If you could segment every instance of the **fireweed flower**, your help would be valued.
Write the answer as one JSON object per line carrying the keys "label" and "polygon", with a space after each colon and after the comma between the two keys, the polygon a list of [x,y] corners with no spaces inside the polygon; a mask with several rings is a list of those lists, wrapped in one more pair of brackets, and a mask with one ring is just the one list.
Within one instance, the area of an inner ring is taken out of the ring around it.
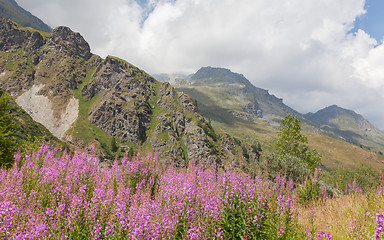
{"label": "fireweed flower", "polygon": [[332,240],[332,235],[331,237],[330,233],[320,232],[317,237],[318,239],[319,240]]}
{"label": "fireweed flower", "polygon": [[[15,161],[24,163],[7,170],[0,168],[0,239],[77,239],[82,238],[105,239],[172,239],[176,238],[193,239],[224,239],[229,238],[232,227],[242,223],[241,238],[248,239],[258,235],[260,239],[267,238],[276,239],[282,236],[288,236],[294,225],[295,199],[292,182],[283,177],[277,176],[274,182],[259,176],[252,178],[227,169],[221,175],[213,169],[199,167],[191,161],[188,169],[178,169],[171,166],[164,169],[156,156],[150,154],[146,156],[139,154],[131,159],[125,158],[115,161],[109,167],[101,167],[93,146],[85,152],[77,152],[72,155],[65,151],[61,152],[57,149],[51,151],[47,145],[42,145],[35,153],[22,157],[15,154]],[[274,236],[264,236],[268,232]]]}
{"label": "fireweed flower", "polygon": [[375,231],[375,235],[376,239],[380,239],[381,233],[384,233],[384,215],[382,214],[376,214],[376,220],[377,226]]}

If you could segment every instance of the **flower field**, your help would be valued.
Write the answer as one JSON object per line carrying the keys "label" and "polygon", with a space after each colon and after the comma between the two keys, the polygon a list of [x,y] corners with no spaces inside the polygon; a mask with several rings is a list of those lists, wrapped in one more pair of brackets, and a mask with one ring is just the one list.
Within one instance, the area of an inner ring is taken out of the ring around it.
{"label": "flower field", "polygon": [[[262,176],[251,177],[230,170],[220,171],[204,168],[191,164],[187,169],[163,168],[160,161],[153,155],[135,157],[129,160],[125,158],[115,161],[111,166],[100,167],[98,159],[91,150],[72,155],[68,153],[42,145],[40,149],[29,155],[21,156],[16,154],[13,168],[0,170],[0,239],[377,239],[384,238],[383,209],[384,205],[382,187],[368,193],[360,193],[353,184],[349,190],[337,197],[331,197],[323,191],[318,191],[319,199],[315,201],[303,202],[303,191],[299,194],[297,190],[290,181],[278,176],[273,182]],[[304,190],[316,186],[316,179],[311,179],[311,184],[304,185]]]}

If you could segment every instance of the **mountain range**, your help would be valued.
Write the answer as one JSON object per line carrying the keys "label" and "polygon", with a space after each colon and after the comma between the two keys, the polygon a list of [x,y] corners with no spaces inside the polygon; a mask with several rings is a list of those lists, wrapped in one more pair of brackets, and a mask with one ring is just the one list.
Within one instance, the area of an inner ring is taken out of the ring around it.
{"label": "mountain range", "polygon": [[326,133],[330,136],[364,147],[371,148],[376,150],[382,152],[384,148],[384,132],[377,128],[362,116],[351,110],[342,108],[336,105],[332,105],[320,110],[315,113],[308,113],[303,116],[315,124]]}
{"label": "mountain range", "polygon": [[[235,122],[239,119],[252,122],[256,119],[260,119],[268,123],[273,127],[277,127],[281,119],[288,114],[300,116],[304,129],[308,131],[325,135],[357,145],[375,150],[379,152],[384,151],[384,132],[377,128],[363,117],[351,110],[344,109],[335,105],[327,107],[315,113],[302,114],[284,104],[282,99],[270,94],[267,90],[256,87],[247,79],[242,74],[234,73],[228,69],[208,67],[203,67],[194,74],[187,76],[172,79],[172,84],[178,89],[188,94],[193,98],[198,99],[200,109],[203,115],[217,122],[226,123]],[[163,74],[163,80],[167,78]]]}
{"label": "mountain range", "polygon": [[[266,150],[273,143],[281,119],[288,114],[297,115],[301,119],[303,128],[315,140],[311,144],[323,149],[327,166],[344,167],[336,164],[338,155],[328,149],[336,145],[348,156],[347,152],[354,152],[355,157],[361,157],[361,163],[381,164],[380,155],[365,149],[370,149],[382,154],[384,150],[384,133],[376,128],[361,116],[350,110],[343,109],[337,106],[331,106],[314,113],[302,114],[284,104],[283,100],[271,94],[267,90],[256,87],[242,75],[223,68],[203,67],[195,73],[187,76],[182,74],[164,74],[152,76],[124,60],[111,56],[104,59],[92,53],[89,45],[81,35],[66,27],[39,29],[24,26],[31,26],[34,21],[28,20],[26,25],[0,18],[0,88],[12,95],[17,108],[29,114],[31,118],[23,120],[29,122],[41,130],[36,136],[64,142],[73,147],[84,147],[94,143],[99,150],[102,158],[113,159],[115,154],[132,154],[132,152],[155,152],[166,165],[186,166],[192,161],[201,164],[232,167],[241,167],[245,170],[251,168],[253,163],[259,160],[260,152],[255,146],[260,142]],[[17,2],[1,0],[2,6],[11,4],[17,10]],[[359,148],[351,147],[348,143],[335,142],[329,137],[355,144]],[[112,147],[112,141],[120,146],[116,152]],[[32,127],[23,131],[30,136]],[[352,162],[347,166],[353,166],[357,163],[352,156]],[[0,16],[7,17],[3,10]],[[8,14],[11,8],[4,8]]]}

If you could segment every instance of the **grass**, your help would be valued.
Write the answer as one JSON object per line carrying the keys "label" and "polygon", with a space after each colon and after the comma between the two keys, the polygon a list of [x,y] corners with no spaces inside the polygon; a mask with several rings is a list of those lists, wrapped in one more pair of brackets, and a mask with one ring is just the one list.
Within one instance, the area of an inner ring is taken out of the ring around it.
{"label": "grass", "polygon": [[[3,65],[7,70],[12,71],[17,70],[18,67],[22,66],[31,71],[27,72],[29,71],[25,72],[28,73],[32,72],[32,68],[31,67],[32,63],[30,55],[28,49],[24,48],[19,48],[15,51],[9,52],[10,53],[1,52],[0,54],[2,61],[1,65]],[[15,74],[19,73],[19,74],[23,72],[21,71],[16,71]]]}
{"label": "grass", "polygon": [[383,161],[383,156],[374,152],[364,149],[352,144],[326,136],[310,133],[305,133],[308,137],[310,146],[318,150],[319,154],[321,152],[323,165],[331,169],[355,169],[359,168],[363,164],[368,166],[374,169],[382,169],[384,165],[380,162]]}
{"label": "grass", "polygon": [[187,148],[184,142],[182,137],[180,137],[179,142],[183,151],[185,159],[185,166],[188,166],[189,162],[189,160]]}
{"label": "grass", "polygon": [[356,193],[326,200],[322,202],[315,203],[309,207],[304,208],[299,205],[299,210],[301,213],[299,220],[300,225],[304,228],[308,228],[310,224],[311,212],[314,213],[314,221],[316,229],[323,229],[324,231],[332,233],[333,239],[373,239],[376,225],[376,214],[382,212],[383,208],[382,198],[375,193],[369,192],[370,193],[360,194]]}
{"label": "grass", "polygon": [[152,108],[152,115],[151,124],[149,130],[147,131],[147,135],[149,136],[153,136],[152,135],[155,130],[157,125],[158,125],[158,121],[157,117],[159,116],[162,111],[162,110],[157,104],[160,86],[160,83],[156,82],[154,85],[155,96],[153,96],[150,100],[150,104]]}
{"label": "grass", "polygon": [[48,32],[43,31],[34,29],[35,28],[29,27],[21,27],[20,25],[19,29],[25,31],[36,32],[40,33],[40,34],[43,38],[45,40],[49,38],[50,37],[50,33]]}

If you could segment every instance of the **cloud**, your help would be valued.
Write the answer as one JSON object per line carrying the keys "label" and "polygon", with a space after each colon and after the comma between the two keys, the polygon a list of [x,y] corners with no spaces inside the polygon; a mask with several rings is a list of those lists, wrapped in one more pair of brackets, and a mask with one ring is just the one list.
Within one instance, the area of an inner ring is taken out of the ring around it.
{"label": "cloud", "polygon": [[364,0],[230,0],[150,0],[146,1],[122,0],[65,0],[18,0],[19,4],[41,18],[51,26],[66,25],[81,33],[91,45],[93,52],[104,57],[109,54],[123,58],[150,73],[173,72],[193,72],[206,65],[230,68],[236,72],[242,73],[257,86],[268,89],[278,97],[282,97],[287,104],[301,112],[316,111],[320,108],[333,104],[352,109],[362,114],[379,127],[384,129],[384,113],[379,113],[384,107],[384,71],[382,65],[384,61],[384,47],[362,30],[351,32],[356,18],[365,14]]}

